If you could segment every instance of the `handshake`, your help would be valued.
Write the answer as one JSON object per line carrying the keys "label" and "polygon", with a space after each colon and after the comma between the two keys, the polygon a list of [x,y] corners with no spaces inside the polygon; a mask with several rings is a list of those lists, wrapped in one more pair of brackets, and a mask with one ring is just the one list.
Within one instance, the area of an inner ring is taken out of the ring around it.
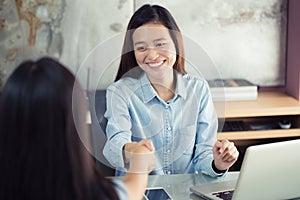
{"label": "handshake", "polygon": [[139,142],[133,142],[125,144],[123,149],[124,151],[124,159],[126,164],[130,164],[129,165],[128,173],[149,173],[153,170],[154,166],[154,153],[155,149],[153,144],[151,140],[142,140]]}

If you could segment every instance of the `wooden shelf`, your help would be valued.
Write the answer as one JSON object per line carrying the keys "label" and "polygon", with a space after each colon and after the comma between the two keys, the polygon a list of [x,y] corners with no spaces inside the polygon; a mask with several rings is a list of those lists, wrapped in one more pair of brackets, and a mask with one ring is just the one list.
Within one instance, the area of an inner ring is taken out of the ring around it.
{"label": "wooden shelf", "polygon": [[296,137],[300,137],[300,128],[297,128],[293,129],[289,129],[285,130],[283,129],[273,130],[253,131],[247,131],[237,132],[239,131],[233,132],[222,132],[218,133],[218,139],[238,140],[245,140],[258,139],[277,138]]}
{"label": "wooden shelf", "polygon": [[253,101],[242,101],[218,102],[214,102],[219,118],[227,118],[248,117],[267,116],[290,115],[300,115],[300,103],[295,99],[283,93],[279,92],[258,92],[258,99]]}
{"label": "wooden shelf", "polygon": [[222,132],[218,133],[218,139],[241,140],[262,139],[273,138],[296,137],[300,137],[300,102],[293,98],[283,93],[279,92],[259,92],[257,100],[253,101],[234,101],[222,103],[220,102],[214,102],[219,117],[220,119],[231,120],[254,121],[264,119],[274,120],[274,118],[280,118],[284,119],[293,117],[293,128],[289,129],[256,130],[244,131]]}

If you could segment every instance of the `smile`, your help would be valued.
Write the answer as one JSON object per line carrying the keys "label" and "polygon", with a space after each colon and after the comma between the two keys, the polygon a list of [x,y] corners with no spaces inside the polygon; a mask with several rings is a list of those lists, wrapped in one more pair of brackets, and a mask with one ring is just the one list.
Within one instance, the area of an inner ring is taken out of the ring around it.
{"label": "smile", "polygon": [[165,61],[160,61],[158,62],[150,62],[146,64],[150,67],[157,67],[161,66],[164,62]]}

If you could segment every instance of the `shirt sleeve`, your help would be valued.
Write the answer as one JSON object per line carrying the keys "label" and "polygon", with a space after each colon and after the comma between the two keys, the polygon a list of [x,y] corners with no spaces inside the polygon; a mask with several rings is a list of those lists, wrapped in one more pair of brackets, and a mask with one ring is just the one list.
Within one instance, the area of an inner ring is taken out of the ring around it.
{"label": "shirt sleeve", "polygon": [[105,113],[105,117],[107,118],[108,122],[106,128],[106,132],[107,140],[103,150],[103,154],[111,165],[118,168],[124,168],[124,164],[123,153],[122,149],[125,144],[131,142],[131,122],[127,104],[125,98],[117,87],[108,87],[106,95],[106,103],[107,109]]}
{"label": "shirt sleeve", "polygon": [[195,147],[195,151],[193,161],[194,166],[196,171],[200,171],[200,172],[214,177],[223,175],[223,173],[216,173],[213,169],[212,165],[213,157],[213,152],[212,150],[217,138],[217,134],[218,122],[217,115],[213,103],[209,89],[208,84],[205,82],[201,91],[200,106],[197,123],[197,129]]}
{"label": "shirt sleeve", "polygon": [[113,182],[115,187],[114,187],[117,194],[119,198],[119,199],[124,200],[129,199],[129,196],[127,188],[123,182],[121,181],[123,180],[112,179]]}

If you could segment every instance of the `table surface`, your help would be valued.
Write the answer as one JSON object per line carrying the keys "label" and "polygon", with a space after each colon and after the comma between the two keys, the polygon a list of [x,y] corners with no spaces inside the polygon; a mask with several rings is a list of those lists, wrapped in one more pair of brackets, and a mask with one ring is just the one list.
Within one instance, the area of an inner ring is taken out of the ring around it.
{"label": "table surface", "polygon": [[190,187],[194,185],[206,184],[210,183],[223,181],[230,180],[234,180],[238,178],[239,172],[228,172],[227,174],[222,177],[214,178],[211,177],[203,174],[185,174],[163,175],[151,175],[149,176],[148,187],[162,187],[172,196],[173,200],[186,200],[190,199],[195,200],[199,200],[203,199],[199,197],[190,192]]}

